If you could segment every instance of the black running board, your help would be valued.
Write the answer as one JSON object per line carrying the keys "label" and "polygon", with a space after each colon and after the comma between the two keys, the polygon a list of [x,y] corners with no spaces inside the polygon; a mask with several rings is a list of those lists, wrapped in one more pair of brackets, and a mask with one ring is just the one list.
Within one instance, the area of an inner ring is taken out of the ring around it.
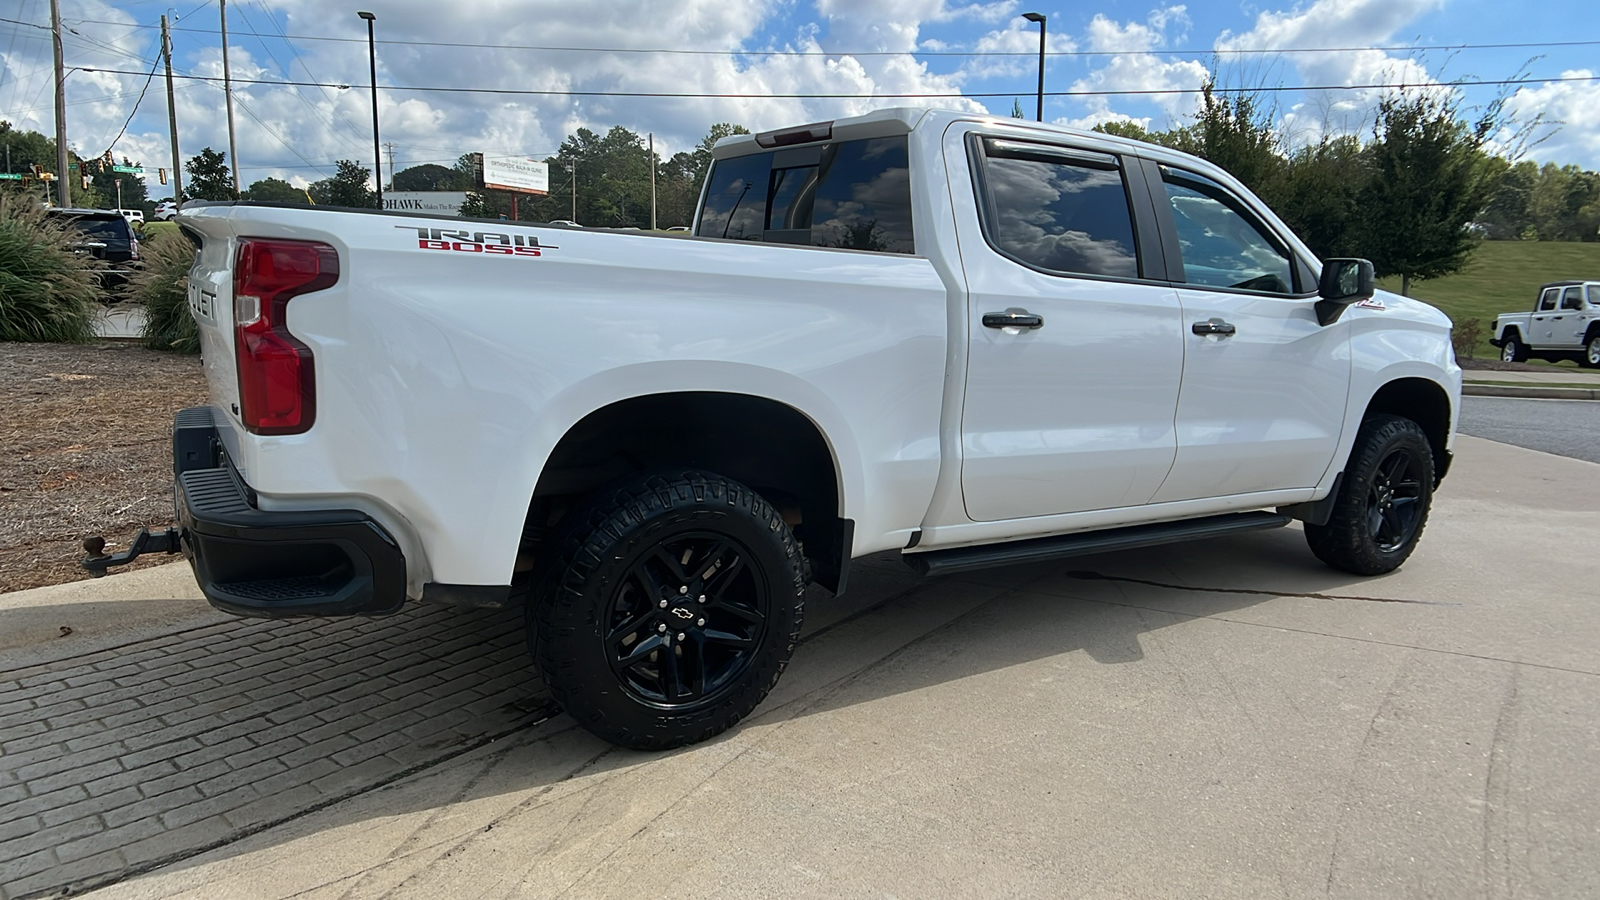
{"label": "black running board", "polygon": [[944,575],[986,568],[1036,562],[1106,552],[1147,547],[1237,533],[1283,527],[1293,520],[1290,516],[1263,511],[1228,514],[1171,522],[1149,524],[1009,542],[902,554],[907,564],[924,575]]}

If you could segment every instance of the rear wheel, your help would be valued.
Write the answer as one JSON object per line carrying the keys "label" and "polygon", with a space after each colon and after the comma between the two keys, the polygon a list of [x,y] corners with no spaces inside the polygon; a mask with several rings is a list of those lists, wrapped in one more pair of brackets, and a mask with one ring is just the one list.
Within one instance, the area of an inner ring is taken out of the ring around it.
{"label": "rear wheel", "polygon": [[1501,349],[1501,358],[1503,362],[1525,362],[1528,357],[1528,348],[1521,342],[1519,333],[1511,332],[1504,337]]}
{"label": "rear wheel", "polygon": [[1580,361],[1583,366],[1589,368],[1600,368],[1600,331],[1590,335],[1587,341]]}
{"label": "rear wheel", "polygon": [[1378,415],[1363,422],[1341,483],[1333,513],[1326,525],[1305,525],[1306,540],[1314,554],[1331,567],[1360,575],[1384,574],[1397,568],[1411,555],[1424,529],[1431,504],[1434,481],[1433,452],[1423,429],[1411,420],[1391,415]]}
{"label": "rear wheel", "polygon": [[558,542],[556,555],[528,612],[531,650],[555,697],[580,725],[607,741],[633,749],[661,750],[701,741],[722,732],[749,714],[775,685],[799,637],[805,583],[802,557],[789,527],[767,502],[745,485],[707,472],[677,469],[599,492]]}

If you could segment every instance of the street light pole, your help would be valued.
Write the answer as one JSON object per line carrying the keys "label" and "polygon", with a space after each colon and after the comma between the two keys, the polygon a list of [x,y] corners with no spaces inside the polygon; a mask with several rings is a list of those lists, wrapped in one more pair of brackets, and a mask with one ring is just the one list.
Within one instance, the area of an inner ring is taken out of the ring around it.
{"label": "street light pole", "polygon": [[225,96],[229,142],[229,159],[231,164],[234,192],[236,199],[241,195],[241,189],[236,144],[232,94],[231,89],[231,73],[229,65],[226,14],[226,0],[219,0],[221,31],[221,41]]}
{"label": "street light pole", "polygon": [[1046,28],[1047,15],[1041,13],[1033,12],[1024,13],[1023,18],[1038,24],[1040,28],[1038,83],[1037,95],[1036,120],[1042,122],[1043,98],[1044,94],[1045,74]]}
{"label": "street light pole", "polygon": [[368,11],[358,11],[357,16],[367,21],[369,34],[369,58],[371,77],[371,91],[373,114],[374,164],[373,172],[376,190],[377,208],[381,210],[383,206],[383,192],[381,180],[381,147],[379,131],[378,97],[376,87],[375,40],[374,31],[375,14]]}

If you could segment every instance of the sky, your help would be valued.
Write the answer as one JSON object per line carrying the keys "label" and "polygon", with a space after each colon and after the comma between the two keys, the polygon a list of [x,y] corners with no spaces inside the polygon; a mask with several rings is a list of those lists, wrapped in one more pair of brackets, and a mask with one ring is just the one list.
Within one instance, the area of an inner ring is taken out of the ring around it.
{"label": "sky", "polygon": [[[652,132],[662,156],[690,148],[717,122],[736,122],[757,131],[841,117],[889,106],[927,106],[1009,114],[1015,104],[1034,117],[1040,28],[1021,14],[1036,11],[1047,16],[1046,121],[1080,127],[1126,119],[1157,130],[1186,124],[1198,101],[1195,91],[1212,72],[1222,87],[1258,87],[1291,146],[1328,133],[1369,133],[1385,85],[1521,79],[1525,84],[1461,87],[1462,107],[1474,116],[1500,97],[1513,127],[1499,137],[1533,160],[1600,170],[1600,37],[1590,0],[1551,0],[1526,6],[1497,0],[1336,0],[1169,4],[1120,0],[1096,3],[1029,0],[481,0],[471,4],[413,0],[229,0],[227,7],[238,160],[244,185],[271,175],[301,185],[333,174],[337,159],[374,160],[367,30],[356,9],[375,12],[377,75],[384,172],[426,162],[450,165],[465,151],[546,157],[577,127]],[[113,151],[144,164],[152,198],[164,196],[154,169],[170,165],[165,86],[159,72],[140,97],[158,57],[160,15],[174,16],[174,75],[220,79],[223,71],[218,0],[63,0],[68,143],[85,157]],[[49,0],[0,0],[0,119],[54,135]],[[175,81],[179,143],[185,160],[204,147],[228,149],[221,82],[189,78]]]}

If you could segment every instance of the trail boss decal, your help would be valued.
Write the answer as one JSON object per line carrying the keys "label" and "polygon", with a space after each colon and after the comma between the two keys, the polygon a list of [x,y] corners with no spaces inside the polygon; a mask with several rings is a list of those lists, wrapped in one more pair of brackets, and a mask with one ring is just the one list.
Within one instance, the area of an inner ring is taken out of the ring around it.
{"label": "trail boss decal", "polygon": [[557,248],[553,245],[540,245],[538,237],[482,231],[472,231],[406,226],[394,226],[399,229],[416,232],[419,250],[438,250],[493,255],[527,257],[540,257],[543,251]]}

